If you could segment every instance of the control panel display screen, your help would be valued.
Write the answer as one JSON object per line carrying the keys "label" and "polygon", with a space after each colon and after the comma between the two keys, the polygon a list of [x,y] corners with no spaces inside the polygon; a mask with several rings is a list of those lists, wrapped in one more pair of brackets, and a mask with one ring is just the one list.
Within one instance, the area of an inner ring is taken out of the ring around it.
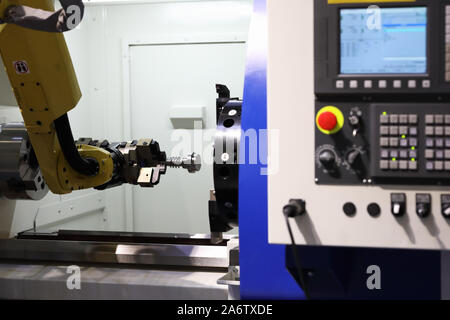
{"label": "control panel display screen", "polygon": [[427,7],[405,7],[403,8],[359,9],[340,9],[340,44],[341,48],[340,63],[340,74],[425,74],[427,70]]}

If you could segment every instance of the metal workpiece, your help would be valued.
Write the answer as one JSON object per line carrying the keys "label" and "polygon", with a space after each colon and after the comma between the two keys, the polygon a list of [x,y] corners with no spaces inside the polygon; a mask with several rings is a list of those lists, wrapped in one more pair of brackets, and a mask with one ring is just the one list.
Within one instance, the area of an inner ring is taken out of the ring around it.
{"label": "metal workpiece", "polygon": [[169,167],[174,168],[182,168],[186,169],[190,173],[194,173],[200,171],[201,167],[201,156],[195,153],[190,154],[192,155],[186,156],[182,156],[170,157],[166,160],[165,164]]}
{"label": "metal workpiece", "polygon": [[24,123],[18,122],[19,123],[0,124],[0,196],[12,199],[40,200],[47,194],[49,190],[45,182],[29,139]]}

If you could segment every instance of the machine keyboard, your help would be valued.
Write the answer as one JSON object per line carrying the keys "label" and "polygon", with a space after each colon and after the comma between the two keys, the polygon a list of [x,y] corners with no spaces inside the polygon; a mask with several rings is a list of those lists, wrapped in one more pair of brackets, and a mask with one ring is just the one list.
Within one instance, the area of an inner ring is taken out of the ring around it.
{"label": "machine keyboard", "polygon": [[414,114],[388,114],[384,112],[384,113],[380,115],[380,125],[379,129],[380,135],[380,155],[379,168],[384,171],[395,171],[399,170],[408,171],[416,171],[418,168],[418,156],[417,152],[418,144],[418,115]]}
{"label": "machine keyboard", "polygon": [[425,125],[426,147],[425,151],[426,171],[450,171],[450,115],[436,114],[425,115]]}

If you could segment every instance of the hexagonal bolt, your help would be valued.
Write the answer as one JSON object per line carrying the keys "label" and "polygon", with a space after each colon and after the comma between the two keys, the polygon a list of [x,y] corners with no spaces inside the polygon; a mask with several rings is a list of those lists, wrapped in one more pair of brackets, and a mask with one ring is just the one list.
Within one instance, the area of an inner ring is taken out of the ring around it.
{"label": "hexagonal bolt", "polygon": [[182,168],[186,169],[190,173],[194,173],[200,171],[201,167],[201,156],[195,153],[190,154],[192,155],[186,156],[170,157],[166,160],[165,164],[169,167],[178,168]]}

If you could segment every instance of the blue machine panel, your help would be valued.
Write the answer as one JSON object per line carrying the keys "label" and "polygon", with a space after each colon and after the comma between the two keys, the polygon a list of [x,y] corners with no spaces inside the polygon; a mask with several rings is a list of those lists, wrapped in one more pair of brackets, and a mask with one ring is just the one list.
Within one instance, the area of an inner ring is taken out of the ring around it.
{"label": "blue machine panel", "polygon": [[[262,174],[265,161],[259,161],[257,165],[246,162],[240,166],[239,207],[241,283],[241,298],[246,299],[301,299],[305,296],[285,267],[285,258],[284,245],[268,245],[267,188],[267,176]],[[267,98],[266,71],[267,67],[266,0],[254,0],[254,11],[251,25],[247,60],[243,110],[242,115],[242,130],[254,129],[258,131],[267,128]],[[259,141],[259,146],[265,149],[266,141]],[[248,148],[248,143],[240,145]],[[243,150],[240,154],[249,154]]]}

